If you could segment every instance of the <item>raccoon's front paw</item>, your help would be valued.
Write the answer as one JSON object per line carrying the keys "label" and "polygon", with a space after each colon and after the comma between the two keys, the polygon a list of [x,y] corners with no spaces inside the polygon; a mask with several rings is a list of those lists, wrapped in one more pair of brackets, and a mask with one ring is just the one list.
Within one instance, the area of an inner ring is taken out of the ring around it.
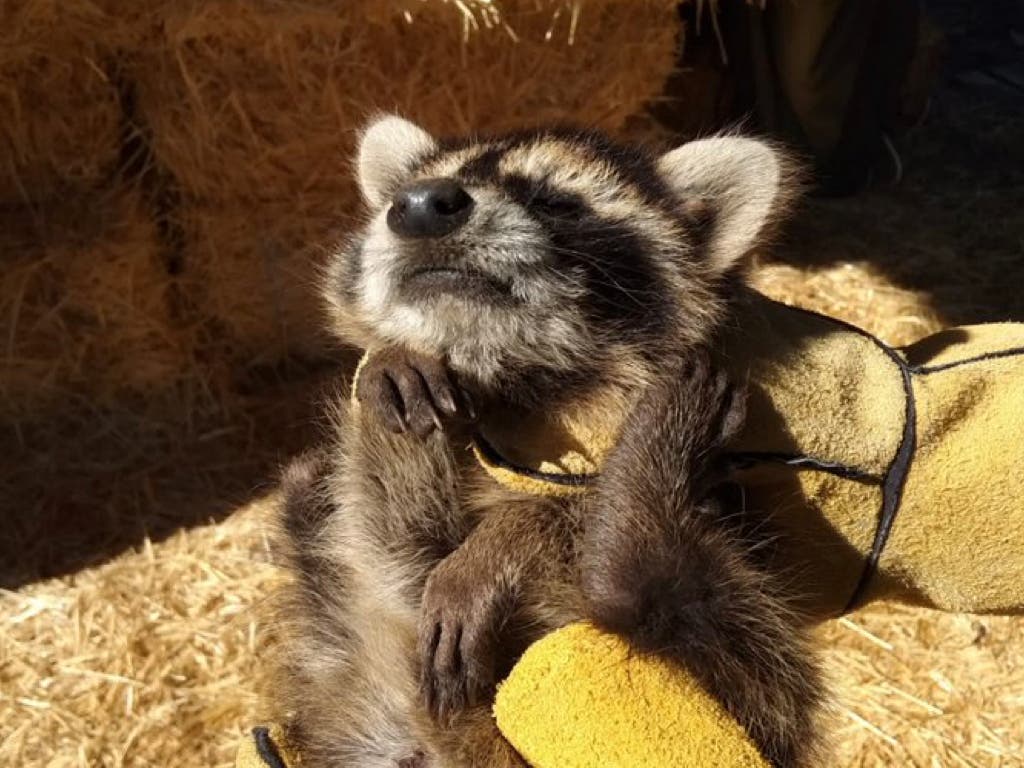
{"label": "raccoon's front paw", "polygon": [[511,602],[511,590],[491,573],[462,563],[456,552],[436,567],[427,582],[422,603],[419,632],[420,680],[422,698],[432,716],[443,721],[451,718],[467,706],[475,705],[490,693],[494,688],[495,651],[499,630],[507,617]]}
{"label": "raccoon's front paw", "polygon": [[395,346],[372,353],[360,371],[356,392],[357,400],[391,431],[397,433],[411,432],[422,439],[436,429],[441,431],[445,420],[474,420],[475,415],[471,401],[466,393],[458,387],[442,359],[416,353]]}

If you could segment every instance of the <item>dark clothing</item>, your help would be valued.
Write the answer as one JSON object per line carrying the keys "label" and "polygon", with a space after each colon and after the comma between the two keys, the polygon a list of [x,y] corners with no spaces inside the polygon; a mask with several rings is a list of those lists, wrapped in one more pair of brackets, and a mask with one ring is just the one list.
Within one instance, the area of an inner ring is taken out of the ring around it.
{"label": "dark clothing", "polygon": [[884,152],[883,136],[898,129],[903,82],[914,54],[920,9],[916,0],[768,0],[764,9],[748,5],[727,7],[727,42],[737,80],[738,108],[753,111],[762,128],[813,157],[819,189],[836,194],[850,193],[863,186],[873,164]]}

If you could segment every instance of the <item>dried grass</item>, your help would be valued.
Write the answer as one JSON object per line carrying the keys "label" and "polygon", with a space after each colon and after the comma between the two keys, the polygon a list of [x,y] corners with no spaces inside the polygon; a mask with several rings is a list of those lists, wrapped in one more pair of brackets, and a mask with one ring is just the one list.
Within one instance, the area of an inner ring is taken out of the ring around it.
{"label": "dried grass", "polygon": [[826,650],[827,668],[839,691],[834,737],[838,749],[837,764],[850,767],[885,766],[970,766],[1003,767],[1024,765],[1024,727],[1021,722],[1024,703],[1024,622],[1021,618],[951,615],[903,606],[883,604],[862,609],[851,616],[826,625],[820,635]]}
{"label": "dried grass", "polygon": [[117,94],[103,70],[109,53],[107,42],[113,26],[110,17],[88,0],[6,0],[0,8],[0,111],[4,118],[0,123],[0,204],[17,202],[34,203],[56,196],[69,188],[98,185],[117,165],[120,116]]}
{"label": "dried grass", "polygon": [[142,116],[152,129],[157,157],[175,176],[187,197],[204,200],[287,201],[301,205],[306,199],[327,196],[337,214],[351,209],[355,194],[346,168],[357,130],[373,110],[394,109],[443,134],[495,130],[567,118],[615,131],[647,101],[656,97],[673,63],[676,40],[672,3],[658,0],[630,3],[602,0],[584,5],[558,2],[479,3],[377,3],[361,0],[347,3],[343,13],[337,3],[295,5],[220,0],[192,6],[167,5],[164,9],[164,33],[135,67]]}
{"label": "dried grass", "polygon": [[79,399],[108,401],[126,391],[143,391],[167,385],[189,368],[185,339],[176,325],[171,306],[171,285],[162,263],[154,226],[135,192],[128,190],[117,196],[91,200],[68,200],[58,209],[38,213],[38,218],[26,218],[22,209],[1,217],[0,252],[4,252],[4,268],[0,275],[0,315],[3,319],[3,353],[0,362],[0,412],[15,417],[29,413],[46,403]]}
{"label": "dried grass", "polygon": [[894,345],[905,345],[943,327],[940,313],[932,307],[926,293],[899,286],[876,264],[865,261],[842,261],[837,265],[819,266],[801,266],[783,263],[762,263],[754,266],[753,284],[766,294],[786,303],[813,309],[844,320],[868,331]]}
{"label": "dried grass", "polygon": [[317,356],[331,347],[324,333],[327,322],[315,281],[323,260],[324,244],[334,242],[308,209],[305,216],[294,216],[289,203],[261,205],[257,221],[242,205],[191,204],[182,210],[185,231],[193,244],[186,257],[189,261],[183,283],[198,323],[204,323],[207,355],[228,364],[247,366],[273,364],[289,355]]}
{"label": "dried grass", "polygon": [[17,592],[0,592],[0,763],[5,765],[89,768],[131,766],[230,766],[236,741],[256,709],[255,689],[262,632],[251,608],[271,586],[273,578],[259,524],[265,500],[242,510],[225,523],[179,534],[157,546],[147,541],[139,550],[67,580],[38,583]]}

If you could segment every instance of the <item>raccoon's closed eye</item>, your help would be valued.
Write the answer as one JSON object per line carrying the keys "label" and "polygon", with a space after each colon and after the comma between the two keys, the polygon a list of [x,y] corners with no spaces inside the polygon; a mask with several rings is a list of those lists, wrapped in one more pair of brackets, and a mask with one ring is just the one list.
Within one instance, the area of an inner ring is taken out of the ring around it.
{"label": "raccoon's closed eye", "polygon": [[583,202],[574,195],[551,192],[539,192],[533,196],[529,203],[529,207],[542,215],[561,218],[577,218],[582,215],[584,208]]}

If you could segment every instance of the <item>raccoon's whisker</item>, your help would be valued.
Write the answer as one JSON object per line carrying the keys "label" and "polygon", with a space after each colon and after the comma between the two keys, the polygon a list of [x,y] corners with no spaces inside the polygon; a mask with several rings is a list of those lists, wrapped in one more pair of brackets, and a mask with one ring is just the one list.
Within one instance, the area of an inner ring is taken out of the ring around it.
{"label": "raccoon's whisker", "polygon": [[[645,305],[642,299],[646,296],[652,296],[656,294],[644,291],[637,291],[631,290],[624,286],[618,281],[614,277],[610,272],[594,261],[590,265],[604,276],[605,281],[588,281],[591,286],[603,285],[614,288],[626,298],[637,305],[643,307]],[[619,302],[613,302],[613,306],[624,307],[624,304]]]}
{"label": "raccoon's whisker", "polygon": [[[575,256],[586,260],[586,263],[593,263],[597,260],[603,258],[607,261],[607,254],[602,256],[599,249],[595,249],[591,251],[585,251],[569,248],[562,246],[549,246],[549,250],[554,253],[565,255]],[[636,274],[649,274],[649,269],[645,269],[638,263],[633,263],[617,260],[615,264],[615,268],[623,272],[628,272]]]}

